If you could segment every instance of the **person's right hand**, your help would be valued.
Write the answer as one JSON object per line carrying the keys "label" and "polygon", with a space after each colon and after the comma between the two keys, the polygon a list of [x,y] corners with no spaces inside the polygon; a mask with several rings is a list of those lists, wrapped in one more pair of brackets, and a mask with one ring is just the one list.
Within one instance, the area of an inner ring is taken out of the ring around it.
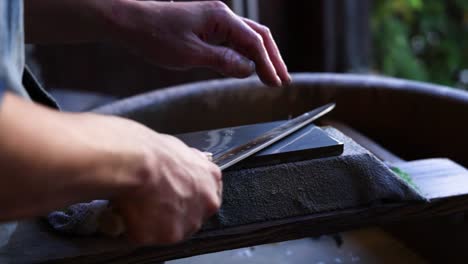
{"label": "person's right hand", "polygon": [[[120,118],[89,115],[86,120],[94,120],[85,127],[92,128],[91,135],[102,135],[102,149],[110,148],[108,152],[130,157],[137,153],[136,158],[122,158],[122,163],[128,163],[130,167],[144,159],[143,165],[134,171],[141,184],[125,193],[117,193],[112,201],[125,220],[127,235],[134,241],[141,244],[168,244],[178,242],[188,237],[197,231],[205,220],[212,215],[219,209],[221,202],[222,181],[220,169],[206,157],[204,153],[187,146],[175,137],[154,132],[146,127],[135,122]],[[139,153],[143,153],[143,157],[139,159]]]}
{"label": "person's right hand", "polygon": [[142,172],[147,180],[147,184],[132,193],[121,196],[117,201],[117,205],[126,222],[128,235],[137,242],[145,244],[165,244],[178,242],[188,237],[200,229],[204,221],[218,210],[221,204],[221,198],[222,182],[220,169],[208,160],[204,154],[195,149],[190,149],[179,140],[171,136],[158,134],[154,139],[154,147],[148,157],[148,170]]}
{"label": "person's right hand", "polygon": [[157,133],[136,122],[122,118],[92,114],[77,114],[57,112],[18,97],[7,91],[0,105],[0,210],[0,222],[43,215],[51,211],[79,202],[100,199],[109,199],[120,212],[126,225],[127,234],[137,242],[148,244],[164,244],[177,242],[187,237],[198,230],[204,220],[216,212],[220,206],[222,182],[220,169],[200,152],[188,147],[179,140],[171,136]]}

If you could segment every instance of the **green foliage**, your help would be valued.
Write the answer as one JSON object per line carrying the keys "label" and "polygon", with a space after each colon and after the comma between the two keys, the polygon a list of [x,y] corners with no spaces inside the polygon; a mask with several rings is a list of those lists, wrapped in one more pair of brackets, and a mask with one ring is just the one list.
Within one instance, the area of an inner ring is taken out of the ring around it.
{"label": "green foliage", "polygon": [[374,66],[376,70],[384,74],[404,78],[432,82],[447,85],[467,88],[468,84],[463,82],[460,77],[460,72],[468,67],[468,0],[458,0],[436,1],[430,0],[375,0],[372,16],[371,27],[374,38]]}

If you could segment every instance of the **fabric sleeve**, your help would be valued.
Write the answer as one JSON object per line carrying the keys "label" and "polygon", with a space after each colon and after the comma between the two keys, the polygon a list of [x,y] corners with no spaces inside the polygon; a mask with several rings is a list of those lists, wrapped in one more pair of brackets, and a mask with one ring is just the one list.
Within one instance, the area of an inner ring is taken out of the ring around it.
{"label": "fabric sleeve", "polygon": [[28,94],[22,84],[22,78],[24,67],[24,42],[23,1],[19,0],[0,0],[0,101],[5,95],[6,91],[9,91],[19,96],[28,98]]}
{"label": "fabric sleeve", "polygon": [[4,67],[6,59],[5,58],[7,52],[6,49],[6,42],[8,31],[7,33],[8,27],[7,28],[8,23],[7,12],[8,5],[7,1],[3,1],[1,2],[0,3],[0,106],[3,101],[3,97],[6,92],[6,83],[7,83],[5,70]]}
{"label": "fabric sleeve", "polygon": [[5,88],[5,83],[4,81],[0,79],[0,106],[3,100],[3,97],[6,89]]}

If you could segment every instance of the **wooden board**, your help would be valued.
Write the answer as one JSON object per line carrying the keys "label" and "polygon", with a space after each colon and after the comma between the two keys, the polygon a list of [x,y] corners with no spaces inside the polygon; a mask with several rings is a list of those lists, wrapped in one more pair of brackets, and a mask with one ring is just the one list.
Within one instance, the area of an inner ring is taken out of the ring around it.
{"label": "wooden board", "polygon": [[442,199],[446,197],[462,196],[468,194],[468,187],[467,170],[461,166],[448,159],[428,159],[409,162],[400,162],[392,164],[394,166],[411,175],[414,183],[418,186],[422,193],[426,198],[431,200]]}
{"label": "wooden board", "polygon": [[371,225],[375,225],[411,219],[421,219],[463,211],[468,209],[468,171],[462,167],[447,159],[432,159],[395,164],[401,169],[411,174],[421,191],[432,200],[427,203],[420,202],[391,204],[377,204],[367,207],[328,212],[236,227],[220,230],[215,230],[198,234],[189,241],[170,247],[152,247],[138,248],[129,244],[123,239],[115,240],[99,238],[69,238],[60,236],[49,231],[46,226],[34,221],[22,222],[8,245],[0,249],[0,263],[32,263],[44,261],[50,261],[54,263],[151,263],[217,251],[299,238],[342,231]]}

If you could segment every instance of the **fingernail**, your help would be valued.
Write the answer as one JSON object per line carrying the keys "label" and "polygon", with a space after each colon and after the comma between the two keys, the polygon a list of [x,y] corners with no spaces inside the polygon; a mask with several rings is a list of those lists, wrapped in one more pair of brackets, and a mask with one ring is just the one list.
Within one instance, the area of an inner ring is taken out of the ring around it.
{"label": "fingernail", "polygon": [[248,75],[252,75],[255,70],[255,63],[252,61],[248,59],[241,57],[239,59],[239,66],[238,71],[239,69],[239,75],[244,75],[242,76]]}
{"label": "fingernail", "polygon": [[203,152],[203,153],[209,161],[212,161],[213,159],[213,153],[209,152]]}
{"label": "fingernail", "polygon": [[288,85],[292,83],[292,78],[290,74],[287,75],[287,80],[286,81]]}
{"label": "fingernail", "polygon": [[276,75],[275,86],[280,87],[281,87],[283,83],[282,83],[281,79],[277,76]]}

